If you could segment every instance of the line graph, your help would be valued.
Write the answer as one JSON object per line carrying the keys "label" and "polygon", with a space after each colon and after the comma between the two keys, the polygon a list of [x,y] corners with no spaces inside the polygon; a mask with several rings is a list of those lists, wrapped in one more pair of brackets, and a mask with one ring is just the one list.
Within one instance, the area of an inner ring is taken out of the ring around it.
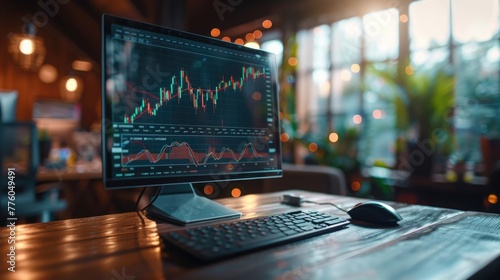
{"label": "line graph", "polygon": [[129,83],[127,83],[127,87],[131,90],[145,95],[138,106],[133,109],[130,116],[126,115],[122,118],[124,123],[133,123],[138,119],[145,115],[156,116],[159,109],[164,105],[176,99],[178,105],[184,97],[184,99],[188,98],[189,102],[196,113],[200,110],[206,112],[207,106],[211,105],[214,114],[219,100],[219,95],[230,89],[234,92],[242,93],[243,87],[247,81],[251,80],[256,81],[257,79],[266,77],[265,70],[258,68],[243,66],[241,69],[241,78],[236,78],[231,74],[227,80],[223,75],[220,81],[216,83],[214,87],[193,87],[188,75],[182,68],[178,77],[173,75],[169,85],[158,89],[158,96],[150,92],[138,89]]}
{"label": "line graph", "polygon": [[255,144],[246,139],[241,138],[233,138],[227,141],[233,144],[226,144],[212,142],[215,139],[205,139],[201,142],[193,137],[187,141],[175,140],[179,137],[142,138],[134,137],[130,139],[141,139],[139,140],[127,140],[123,142],[126,146],[121,155],[121,164],[125,167],[169,165],[191,165],[198,166],[212,164],[233,164],[247,162],[255,163],[269,161],[269,155],[267,151],[267,144],[258,151]]}

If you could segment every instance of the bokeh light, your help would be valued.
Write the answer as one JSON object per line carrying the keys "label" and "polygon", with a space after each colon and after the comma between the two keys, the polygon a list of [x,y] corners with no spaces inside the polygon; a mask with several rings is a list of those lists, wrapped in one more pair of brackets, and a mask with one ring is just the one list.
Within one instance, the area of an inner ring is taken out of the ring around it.
{"label": "bokeh light", "polygon": [[351,71],[354,73],[358,73],[360,70],[360,65],[358,64],[352,64],[351,67]]}
{"label": "bokeh light", "polygon": [[351,80],[352,77],[351,72],[345,69],[343,69],[340,74],[341,78],[343,81],[347,81]]}
{"label": "bokeh light", "polygon": [[262,94],[261,93],[256,91],[256,93],[255,91],[252,95],[252,99],[256,101],[260,101],[262,97]]}
{"label": "bokeh light", "polygon": [[272,27],[272,21],[267,19],[268,20],[264,20],[262,23],[262,26],[267,29],[268,29]]}
{"label": "bokeh light", "polygon": [[488,202],[491,204],[496,204],[498,203],[498,199],[497,195],[493,194],[490,194],[488,197]]}
{"label": "bokeh light", "polygon": [[54,82],[57,78],[58,74],[57,70],[55,66],[48,64],[44,64],[46,65],[41,66],[40,71],[39,69],[38,75],[41,81],[42,81],[45,83],[50,83]]}
{"label": "bokeh light", "polygon": [[221,32],[220,29],[216,28],[213,28],[210,33],[212,37],[217,37],[219,36]]}
{"label": "bokeh light", "polygon": [[353,181],[351,184],[351,189],[354,191],[359,191],[361,187],[361,184],[357,181]]}
{"label": "bokeh light", "polygon": [[259,30],[255,30],[253,33],[255,39],[260,39],[262,37],[263,33]]}
{"label": "bokeh light", "polygon": [[290,57],[288,60],[288,64],[291,66],[296,66],[298,63],[298,59],[295,57]]}
{"label": "bokeh light", "polygon": [[76,60],[72,62],[72,67],[74,70],[86,72],[91,71],[93,67],[92,63],[90,61],[82,60]]}
{"label": "bokeh light", "polygon": [[406,74],[408,75],[412,75],[414,72],[413,67],[411,66],[407,66],[405,69]]}
{"label": "bokeh light", "polygon": [[248,33],[245,35],[245,39],[247,42],[251,42],[255,40],[255,37],[253,33]]}
{"label": "bokeh light", "polygon": [[256,42],[251,41],[253,42],[248,42],[244,44],[244,46],[255,49],[260,49],[260,45]]}
{"label": "bokeh light", "polygon": [[383,116],[383,112],[381,110],[377,109],[373,110],[372,114],[373,118],[377,119],[381,119]]}
{"label": "bokeh light", "polygon": [[214,193],[214,189],[212,185],[206,184],[208,185],[205,185],[203,190],[206,195],[210,195]]}
{"label": "bokeh light", "polygon": [[356,124],[360,124],[362,121],[362,116],[358,114],[354,116],[353,117],[353,122]]}
{"label": "bokeh light", "polygon": [[329,134],[329,141],[333,143],[337,142],[339,139],[339,135],[337,133],[333,132]]}
{"label": "bokeh light", "polygon": [[242,193],[240,189],[239,188],[236,188],[232,189],[231,193],[232,197],[240,197]]}
{"label": "bokeh light", "polygon": [[288,142],[290,138],[288,134],[286,133],[282,133],[280,136],[280,138],[281,142],[285,142],[284,143]]}
{"label": "bokeh light", "polygon": [[317,144],[313,142],[314,143],[310,143],[308,147],[309,151],[314,153],[315,152],[318,150],[318,146]]}

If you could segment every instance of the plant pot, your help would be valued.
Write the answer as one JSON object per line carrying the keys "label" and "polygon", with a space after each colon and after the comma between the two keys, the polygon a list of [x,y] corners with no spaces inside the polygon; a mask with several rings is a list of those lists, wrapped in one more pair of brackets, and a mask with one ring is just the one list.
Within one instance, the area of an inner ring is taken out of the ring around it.
{"label": "plant pot", "polygon": [[409,164],[409,170],[412,176],[425,177],[430,177],[433,175],[434,167],[435,152],[433,148],[432,150],[421,142],[407,142],[407,160]]}
{"label": "plant pot", "polygon": [[496,163],[500,161],[500,138],[481,137],[480,140],[481,153],[483,158],[484,170],[484,175],[489,176],[493,169]]}

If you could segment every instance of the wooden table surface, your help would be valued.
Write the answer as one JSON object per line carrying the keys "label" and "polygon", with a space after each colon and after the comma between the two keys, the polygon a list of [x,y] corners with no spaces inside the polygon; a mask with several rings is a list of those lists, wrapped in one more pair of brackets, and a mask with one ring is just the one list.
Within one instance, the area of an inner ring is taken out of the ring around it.
{"label": "wooden table surface", "polygon": [[[309,239],[251,253],[218,262],[203,265],[195,263],[171,249],[165,249],[158,234],[179,228],[178,226],[152,221],[134,212],[58,221],[42,224],[17,225],[15,230],[16,250],[16,273],[8,272],[7,256],[9,252],[8,237],[11,232],[9,228],[1,228],[0,264],[0,279],[232,279],[464,279],[472,276],[483,279],[488,275],[500,275],[500,215],[395,203],[390,203],[398,210],[404,219],[397,227],[387,228],[352,223],[348,228]],[[219,202],[244,213],[243,219],[298,209],[278,203],[281,193],[270,193],[218,200]],[[356,198],[299,191],[293,191],[305,196],[310,200],[321,202],[332,202],[348,209],[362,200]],[[319,210],[348,218],[346,214],[328,205],[319,206],[311,204],[301,208]]]}

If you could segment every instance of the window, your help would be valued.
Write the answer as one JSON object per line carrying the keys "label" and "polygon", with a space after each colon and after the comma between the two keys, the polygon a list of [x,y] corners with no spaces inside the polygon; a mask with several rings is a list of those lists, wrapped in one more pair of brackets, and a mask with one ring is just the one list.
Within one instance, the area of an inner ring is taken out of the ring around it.
{"label": "window", "polygon": [[330,79],[330,34],[331,30],[329,25],[321,25],[307,31],[302,31],[297,34],[297,40],[300,47],[298,52],[297,87],[299,93],[297,97],[297,107],[298,113],[301,118],[301,132],[310,134],[314,138],[320,138],[323,132],[328,125],[328,121],[326,117],[329,113],[330,108],[327,101],[329,97],[331,88]]}
{"label": "window", "polygon": [[482,160],[480,141],[481,136],[500,137],[500,128],[496,121],[500,117],[499,74],[500,69],[499,50],[499,2],[495,0],[480,0],[476,1],[462,0],[423,0],[411,3],[409,7],[410,15],[410,39],[411,63],[415,68],[423,67],[431,69],[441,64],[448,63],[456,78],[455,95],[456,101],[454,122],[456,141],[452,158],[478,162]]}
{"label": "window", "polygon": [[393,109],[387,101],[378,98],[377,94],[362,86],[366,83],[372,84],[378,82],[365,74],[360,66],[373,63],[382,68],[394,68],[394,62],[398,55],[398,31],[399,17],[397,9],[389,9],[368,14],[362,17],[354,17],[339,21],[329,25],[320,25],[310,29],[299,31],[297,36],[299,49],[298,54],[299,66],[297,72],[297,112],[300,117],[302,132],[307,134],[310,140],[321,142],[329,138],[331,133],[335,133],[340,137],[332,144],[336,152],[371,162],[380,160],[390,165],[394,163],[393,146],[396,137],[393,127],[394,120],[390,113]]}
{"label": "window", "polygon": [[[364,124],[359,143],[360,152],[359,156],[363,163],[370,166],[378,162],[384,165],[391,166],[395,164],[395,145],[397,134],[394,127],[395,121],[395,114],[394,103],[387,99],[380,97],[385,91],[385,84],[381,81],[380,77],[375,76],[368,71],[365,71],[363,81],[365,88],[362,97]],[[364,43],[364,55],[365,65],[371,65],[373,68],[387,72],[395,72],[397,59],[399,55],[399,12],[395,9],[388,9],[368,14],[363,17]]]}
{"label": "window", "polygon": [[[397,116],[394,104],[379,93],[388,91],[381,79],[366,70],[370,67],[388,72],[395,72],[398,66],[411,64],[410,70],[433,70],[444,65],[455,75],[455,106],[451,123],[454,127],[456,139],[455,156],[465,157],[476,162],[481,161],[480,136],[500,137],[500,48],[500,16],[498,0],[423,0],[411,1],[408,7],[392,8],[317,26],[309,29],[300,30],[297,34],[299,64],[297,70],[297,112],[302,130],[316,140],[327,139],[329,134],[352,128],[360,133],[356,148],[358,159],[364,164],[370,165],[377,161],[382,161],[391,167],[395,162],[395,144],[398,133],[395,126]],[[401,57],[400,50],[409,50],[409,58]],[[409,41],[401,41],[402,34],[408,34]],[[400,11],[408,11],[408,15],[400,15]],[[343,138],[339,135],[339,143]]]}

